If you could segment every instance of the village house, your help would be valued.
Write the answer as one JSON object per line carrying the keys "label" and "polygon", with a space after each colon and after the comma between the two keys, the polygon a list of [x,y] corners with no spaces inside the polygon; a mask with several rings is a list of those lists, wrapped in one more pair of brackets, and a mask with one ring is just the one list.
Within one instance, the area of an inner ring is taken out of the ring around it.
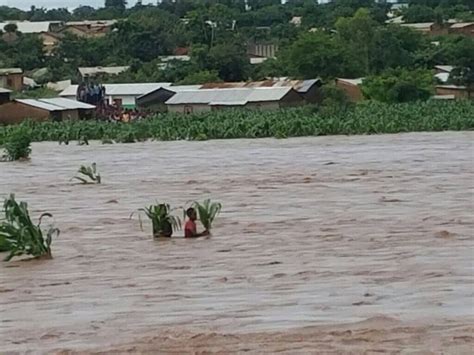
{"label": "village house", "polygon": [[448,82],[451,73],[454,68],[454,66],[448,65],[437,65],[435,66],[434,67],[435,73],[435,77],[440,83],[444,83]]}
{"label": "village house", "polygon": [[91,21],[87,20],[85,21],[74,21],[66,22],[63,31],[74,35],[79,37],[92,38],[98,38],[104,36],[111,31],[113,27],[117,22],[117,20],[97,20]]}
{"label": "village house", "polygon": [[215,89],[204,89],[180,91],[170,98],[166,103],[169,112],[186,114],[200,112],[207,112],[215,110],[231,108],[238,108],[270,110],[276,110],[287,107],[304,105],[304,99],[290,86],[285,87],[269,87],[247,88]]}
{"label": "village house", "polygon": [[40,121],[55,120],[53,121],[72,120],[92,118],[95,106],[76,101],[63,98],[35,99],[23,99],[9,100],[4,103],[0,97],[0,124],[13,124],[20,123],[26,120]]}
{"label": "village house", "polygon": [[453,97],[456,99],[467,99],[469,98],[474,99],[474,94],[469,92],[467,88],[468,87],[457,85],[439,85],[435,87],[436,96],[439,97]]}
{"label": "village house", "polygon": [[340,78],[336,78],[335,83],[336,87],[342,90],[346,95],[350,102],[357,102],[363,100],[364,96],[361,90],[360,85],[362,84],[363,78],[351,79]]}
{"label": "village house", "polygon": [[[125,84],[104,84],[105,90],[105,96],[108,104],[118,106],[116,107],[131,108],[135,108],[136,104],[136,99],[141,96],[162,87],[167,87],[171,85],[171,83],[129,83]],[[76,100],[78,85],[71,85],[60,93],[59,96],[71,99]]]}
{"label": "village house", "polygon": [[43,49],[47,56],[48,55],[52,55],[54,49],[60,44],[62,36],[58,33],[52,32],[43,32],[39,34],[39,38],[40,38],[43,44]]}
{"label": "village house", "polygon": [[23,70],[20,68],[0,68],[0,87],[10,89],[16,91],[21,91],[23,84]]}
{"label": "village house", "polygon": [[166,112],[167,108],[165,102],[168,100],[178,92],[185,91],[193,90],[197,90],[201,88],[201,85],[185,85],[181,86],[173,86],[161,87],[146,94],[137,97],[136,102],[137,107],[142,110],[151,110],[157,112]]}
{"label": "village house", "polygon": [[[43,43],[43,47],[46,53],[46,54],[50,55],[55,46],[59,43],[61,36],[59,32],[63,29],[64,23],[60,21],[38,21],[34,22],[26,21],[9,21],[7,22],[0,22],[0,30],[4,30],[4,27],[9,24],[15,24],[17,27],[17,32],[28,34],[35,34],[39,36]],[[13,38],[7,40],[14,41],[16,38],[16,34],[13,34]]]}
{"label": "village house", "polygon": [[448,33],[451,34],[465,35],[467,36],[474,37],[474,22],[466,22],[462,23],[456,23],[451,25],[448,30]]}
{"label": "village house", "polygon": [[237,88],[247,88],[270,87],[276,88],[279,87],[292,87],[305,101],[305,103],[314,104],[321,102],[322,98],[321,87],[323,82],[319,79],[309,79],[307,80],[271,80],[261,81],[239,82],[209,83],[202,85],[201,89]]}
{"label": "village house", "polygon": [[448,31],[447,27],[441,24],[438,24],[434,22],[429,22],[425,23],[403,23],[399,24],[400,26],[410,28],[421,33],[431,35],[443,35],[448,33]]}

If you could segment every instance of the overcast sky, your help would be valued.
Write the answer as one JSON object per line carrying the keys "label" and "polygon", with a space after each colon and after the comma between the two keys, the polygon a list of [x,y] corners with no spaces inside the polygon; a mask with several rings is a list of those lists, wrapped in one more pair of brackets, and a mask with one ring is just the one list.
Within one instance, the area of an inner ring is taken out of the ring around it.
{"label": "overcast sky", "polygon": [[[18,8],[25,9],[29,9],[33,4],[37,7],[55,8],[59,7],[63,7],[74,8],[80,5],[87,5],[97,7],[102,7],[105,1],[106,0],[0,0],[0,5],[5,5]],[[143,4],[152,3],[156,3],[156,0],[143,0]],[[128,0],[128,5],[133,5],[137,0]]]}

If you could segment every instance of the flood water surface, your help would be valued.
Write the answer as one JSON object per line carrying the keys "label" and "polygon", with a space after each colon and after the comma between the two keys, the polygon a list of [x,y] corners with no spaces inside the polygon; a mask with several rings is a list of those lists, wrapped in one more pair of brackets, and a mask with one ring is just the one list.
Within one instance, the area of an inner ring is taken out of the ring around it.
{"label": "flood water surface", "polygon": [[[60,146],[55,143],[34,143],[31,163],[0,163],[0,196],[16,193],[17,199],[29,202],[32,217],[49,211],[62,233],[53,243],[54,260],[15,261],[0,264],[0,352],[104,351],[109,352],[166,352],[185,353],[201,349],[213,353],[239,351],[305,353],[316,350],[360,351],[381,349],[408,349],[464,353],[473,347],[473,240],[474,136],[473,132],[394,135],[188,142],[152,142],[114,145]],[[130,220],[131,212],[159,200],[177,206],[211,197],[225,206],[215,223],[212,239],[185,240],[181,230],[169,241],[153,241],[148,220],[142,232],[136,215]],[[70,180],[80,165],[96,162],[103,179],[103,185],[80,185]]]}

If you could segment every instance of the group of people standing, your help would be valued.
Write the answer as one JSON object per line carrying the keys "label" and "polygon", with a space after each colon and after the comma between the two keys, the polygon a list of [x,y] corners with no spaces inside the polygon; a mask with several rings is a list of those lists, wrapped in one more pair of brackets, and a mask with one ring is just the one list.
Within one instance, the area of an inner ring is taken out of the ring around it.
{"label": "group of people standing", "polygon": [[94,83],[86,83],[82,82],[77,89],[76,96],[76,100],[82,102],[97,106],[104,106],[106,102],[106,90],[105,86],[100,84]]}

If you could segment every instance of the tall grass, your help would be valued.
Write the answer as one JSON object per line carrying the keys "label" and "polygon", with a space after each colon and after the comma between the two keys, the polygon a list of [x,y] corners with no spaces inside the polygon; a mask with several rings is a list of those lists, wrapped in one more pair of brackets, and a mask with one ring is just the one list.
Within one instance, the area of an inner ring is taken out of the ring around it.
{"label": "tall grass", "polygon": [[191,140],[214,139],[275,137],[280,138],[301,136],[371,134],[428,131],[459,130],[472,130],[474,126],[474,102],[465,100],[452,102],[434,101],[397,104],[388,104],[377,102],[364,102],[348,108],[336,106],[308,107],[284,110],[275,112],[265,111],[226,110],[190,115],[160,114],[153,118],[129,124],[116,124],[92,121],[68,121],[64,122],[24,123],[20,125],[0,127],[0,145],[19,129],[26,126],[31,132],[32,141],[78,140],[82,138],[93,140],[109,139],[122,142],[142,141],[146,139],[167,140],[178,140],[187,139]]}

